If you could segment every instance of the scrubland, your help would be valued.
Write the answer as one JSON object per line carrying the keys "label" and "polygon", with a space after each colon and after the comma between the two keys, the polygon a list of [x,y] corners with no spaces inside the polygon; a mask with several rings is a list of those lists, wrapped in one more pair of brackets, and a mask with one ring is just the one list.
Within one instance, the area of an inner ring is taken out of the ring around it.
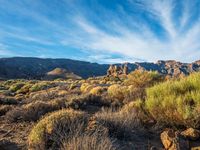
{"label": "scrubland", "polygon": [[[197,131],[200,129],[200,73],[194,73],[187,77],[173,78],[168,78],[157,73],[137,70],[126,76],[114,77],[103,76],[79,80],[58,80],[50,81],[28,80],[14,80],[0,81],[0,149],[19,149],[42,150],[50,149],[71,150],[124,150],[128,149],[132,150],[155,149],[168,149],[162,139],[160,139],[160,134],[167,129],[173,130],[175,132],[181,132],[187,129],[193,129]],[[188,143],[188,149],[194,146],[200,146],[199,137],[194,140],[192,140],[186,136],[184,138]]]}

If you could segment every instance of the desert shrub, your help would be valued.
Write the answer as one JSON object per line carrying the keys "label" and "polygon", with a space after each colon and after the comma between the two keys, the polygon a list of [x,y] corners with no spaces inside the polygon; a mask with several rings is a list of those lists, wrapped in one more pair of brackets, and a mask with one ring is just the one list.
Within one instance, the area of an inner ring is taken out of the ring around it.
{"label": "desert shrub", "polygon": [[123,101],[125,98],[127,94],[128,96],[128,92],[129,92],[127,87],[126,86],[118,85],[120,84],[115,84],[108,87],[108,95],[113,98],[116,99]]}
{"label": "desert shrub", "polygon": [[88,83],[83,83],[80,88],[81,92],[85,93],[90,91],[94,86],[95,88],[95,86]]}
{"label": "desert shrub", "polygon": [[51,82],[39,82],[35,84],[30,88],[30,92],[34,92],[42,90],[46,90],[55,86],[55,83]]}
{"label": "desert shrub", "polygon": [[129,140],[134,139],[134,140],[137,139],[138,134],[143,133],[143,127],[140,120],[141,120],[140,116],[139,111],[136,106],[134,108],[132,104],[130,109],[128,110],[124,108],[120,110],[102,110],[101,112],[97,112],[94,117],[98,122],[108,128],[110,137],[116,138],[120,140],[129,139]]}
{"label": "desert shrub", "polygon": [[82,112],[76,111],[69,109],[65,109],[67,110],[62,110],[52,113],[40,120],[32,130],[28,137],[28,141],[29,149],[49,149],[47,148],[54,149],[58,149],[61,144],[62,141],[67,141],[67,140],[72,138],[74,134],[77,134],[78,132],[83,133],[85,127],[87,123],[87,116],[86,114]]}
{"label": "desert shrub", "polygon": [[92,88],[89,93],[93,95],[100,95],[107,90],[106,87],[97,86],[97,87]]}
{"label": "desert shrub", "polygon": [[6,87],[9,87],[17,82],[17,80],[6,80],[8,81],[4,81],[2,85]]}
{"label": "desert shrub", "polygon": [[152,85],[158,82],[163,80],[163,76],[161,76],[158,72],[150,71],[136,70],[132,72],[128,75],[128,79],[124,81],[124,84],[127,85],[133,85],[137,87],[147,87]]}
{"label": "desert shrub", "polygon": [[10,97],[1,97],[0,100],[0,104],[7,105],[15,105],[19,103],[20,102],[15,99],[16,98]]}
{"label": "desert shrub", "polygon": [[16,83],[11,86],[10,86],[9,90],[12,92],[16,92],[22,88],[25,84],[26,83],[23,83],[19,82],[18,84],[18,82]]}
{"label": "desert shrub", "polygon": [[31,102],[40,100],[41,101],[49,101],[53,99],[55,99],[55,98],[60,96],[59,93],[59,91],[54,89],[47,89],[49,90],[44,90],[30,93],[29,96],[29,101],[31,101]]}
{"label": "desert shrub", "polygon": [[6,114],[6,119],[11,122],[24,121],[36,121],[44,115],[49,112],[50,112],[63,108],[65,108],[65,101],[61,99],[59,99],[46,103],[48,102],[37,101],[26,105],[22,107],[18,107],[14,109],[13,109],[7,113]]}
{"label": "desert shrub", "polygon": [[132,72],[128,75],[128,77],[124,82],[123,84],[127,86],[128,86],[129,92],[127,96],[127,99],[134,100],[139,99],[137,98],[144,99],[146,95],[145,90],[146,88],[154,85],[155,84],[164,80],[164,77],[159,74],[160,73],[149,71],[150,72],[146,71],[137,70]]}
{"label": "desert shrub", "polygon": [[199,116],[200,108],[200,75],[199,73],[195,73],[191,75],[180,80],[164,82],[147,89],[147,93],[146,106],[149,112],[155,120],[161,123],[178,126],[179,125],[181,125],[193,127],[199,127],[200,119],[200,114]]}
{"label": "desert shrub", "polygon": [[99,136],[98,133],[95,133],[91,135],[81,135],[73,137],[70,140],[63,143],[62,150],[116,150],[117,148],[117,147],[114,143],[109,137],[105,136]]}
{"label": "desert shrub", "polygon": [[5,115],[9,110],[13,109],[13,106],[9,105],[4,105],[0,106],[0,116]]}
{"label": "desert shrub", "polygon": [[12,94],[12,92],[8,90],[0,90],[0,95],[9,96],[13,95]]}
{"label": "desert shrub", "polygon": [[88,106],[92,106],[103,107],[103,106],[106,107],[110,106],[110,102],[105,99],[104,99],[100,96],[93,95],[87,94],[83,94],[79,96],[76,96],[76,95],[70,98],[69,101],[68,106],[71,108],[76,109],[87,110]]}
{"label": "desert shrub", "polygon": [[17,91],[17,94],[24,94],[28,93],[30,89],[33,85],[34,84],[30,84],[28,83],[26,84],[21,88]]}

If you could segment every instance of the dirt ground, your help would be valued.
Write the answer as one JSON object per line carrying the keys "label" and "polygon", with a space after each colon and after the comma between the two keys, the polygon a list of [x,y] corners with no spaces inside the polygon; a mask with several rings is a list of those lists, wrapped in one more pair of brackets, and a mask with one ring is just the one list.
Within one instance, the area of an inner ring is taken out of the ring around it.
{"label": "dirt ground", "polygon": [[4,117],[1,117],[0,120],[0,149],[3,150],[16,150],[20,149],[21,150],[25,150],[27,146],[26,145],[27,138],[34,124],[29,122],[15,123],[7,123],[4,119]]}

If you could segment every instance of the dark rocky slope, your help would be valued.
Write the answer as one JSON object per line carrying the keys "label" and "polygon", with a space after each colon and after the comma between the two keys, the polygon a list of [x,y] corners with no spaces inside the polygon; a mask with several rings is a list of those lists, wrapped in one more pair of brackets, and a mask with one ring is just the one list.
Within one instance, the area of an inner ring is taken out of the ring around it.
{"label": "dark rocky slope", "polygon": [[[26,57],[15,57],[11,58],[0,58],[0,79],[14,79],[18,78],[33,79],[41,79],[45,76],[47,72],[51,71],[56,68],[62,68],[68,70],[73,73],[84,78],[87,78],[93,76],[97,76],[106,75],[109,65],[105,64],[100,64],[81,61],[66,59],[46,59]],[[136,69],[148,70],[157,71],[160,73],[171,76],[189,75],[191,72],[200,71],[200,61],[198,61],[191,63],[183,63],[172,60],[168,60],[170,61],[159,61],[156,63],[143,62],[141,63],[127,63],[128,72],[132,71]],[[117,64],[117,66],[121,66],[121,64]]]}
{"label": "dark rocky slope", "polygon": [[109,66],[107,65],[101,65],[96,63],[92,63],[81,61],[66,59],[43,59],[39,58],[21,57],[16,57],[12,58],[1,58],[0,61],[0,78],[13,79],[19,78],[32,79],[39,79],[43,78],[46,74],[47,72],[51,71],[56,68],[62,68],[70,71],[84,78],[86,78],[92,76],[96,76],[103,75],[107,72],[106,71]]}

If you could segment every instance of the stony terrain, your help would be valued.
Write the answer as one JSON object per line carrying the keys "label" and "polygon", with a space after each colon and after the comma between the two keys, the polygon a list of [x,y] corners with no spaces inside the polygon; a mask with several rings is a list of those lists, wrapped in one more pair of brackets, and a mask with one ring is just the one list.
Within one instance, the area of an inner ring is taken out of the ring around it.
{"label": "stony terrain", "polygon": [[[198,149],[200,145],[200,94],[200,73],[194,73],[186,77],[181,76],[170,78],[157,72],[147,71],[140,69],[130,73],[126,72],[127,66],[120,67],[110,67],[107,76],[95,77],[84,79],[65,79],[61,78],[49,81],[37,80],[12,80],[0,81],[0,149],[5,150],[21,149],[40,150],[52,149],[71,150],[139,150],[161,149],[174,150]],[[66,70],[55,69],[52,74],[59,73],[66,73]]]}

